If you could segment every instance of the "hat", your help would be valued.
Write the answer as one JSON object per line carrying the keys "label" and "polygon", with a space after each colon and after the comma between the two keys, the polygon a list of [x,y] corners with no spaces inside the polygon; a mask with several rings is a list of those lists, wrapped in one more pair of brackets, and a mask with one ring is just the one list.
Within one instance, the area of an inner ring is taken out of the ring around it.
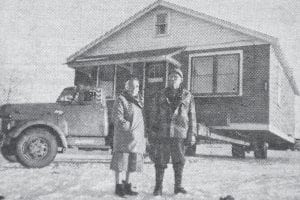
{"label": "hat", "polygon": [[180,68],[173,68],[169,71],[169,75],[173,73],[177,73],[180,77],[181,76],[182,79],[183,77],[183,73]]}

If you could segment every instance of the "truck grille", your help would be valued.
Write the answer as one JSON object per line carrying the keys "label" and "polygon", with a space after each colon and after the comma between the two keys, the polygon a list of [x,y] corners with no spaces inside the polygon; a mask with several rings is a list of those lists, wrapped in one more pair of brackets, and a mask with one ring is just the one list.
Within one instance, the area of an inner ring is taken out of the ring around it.
{"label": "truck grille", "polygon": [[3,133],[7,132],[7,128],[9,121],[10,120],[4,120],[6,119],[2,120],[1,121],[1,132]]}
{"label": "truck grille", "polygon": [[0,130],[0,146],[2,146],[5,138],[5,135],[8,131],[8,125],[10,122],[10,120],[9,119],[5,120],[7,119],[4,119],[0,120],[0,122],[1,130],[0,128],[1,132]]}

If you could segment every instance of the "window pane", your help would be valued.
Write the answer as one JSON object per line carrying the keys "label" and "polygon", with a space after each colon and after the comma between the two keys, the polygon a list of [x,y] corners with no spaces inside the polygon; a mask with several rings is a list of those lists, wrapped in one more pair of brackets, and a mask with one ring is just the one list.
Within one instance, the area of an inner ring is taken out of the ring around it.
{"label": "window pane", "polygon": [[197,57],[192,59],[193,63],[192,62],[193,68],[193,75],[212,75],[213,73],[213,57]]}
{"label": "window pane", "polygon": [[227,74],[229,73],[238,74],[239,58],[239,54],[234,54],[230,55],[225,55],[217,56],[218,75],[219,74]]}
{"label": "window pane", "polygon": [[161,14],[158,14],[157,17],[156,24],[166,24],[167,22],[167,14],[165,13]]}
{"label": "window pane", "polygon": [[238,85],[239,73],[238,75],[239,69],[239,54],[232,54],[230,55],[225,55],[217,56],[217,93],[233,93],[238,92]]}
{"label": "window pane", "polygon": [[197,76],[192,78],[192,93],[211,93],[213,92],[213,88],[212,84],[213,80],[212,75],[208,75],[210,76]]}
{"label": "window pane", "polygon": [[238,76],[233,74],[229,74],[225,75],[218,75],[217,78],[217,93],[233,93],[238,92]]}
{"label": "window pane", "polygon": [[114,66],[112,65],[110,66],[100,66],[99,71],[99,85],[102,90],[103,96],[106,98],[113,98],[114,90]]}
{"label": "window pane", "polygon": [[148,78],[152,78],[163,77],[165,76],[165,69],[163,64],[149,64],[147,74]]}
{"label": "window pane", "polygon": [[195,93],[212,93],[213,91],[213,57],[194,57],[192,61],[192,68],[193,66],[192,75],[192,92]]}
{"label": "window pane", "polygon": [[162,25],[157,25],[156,28],[156,32],[158,35],[161,34],[166,34],[166,28],[167,30],[166,26],[168,25],[164,24]]}

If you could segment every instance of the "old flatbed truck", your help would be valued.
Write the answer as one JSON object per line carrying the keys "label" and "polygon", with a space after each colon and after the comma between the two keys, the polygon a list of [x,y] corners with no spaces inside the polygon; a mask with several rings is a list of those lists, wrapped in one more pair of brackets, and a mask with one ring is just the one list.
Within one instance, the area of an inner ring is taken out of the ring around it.
{"label": "old flatbed truck", "polygon": [[58,152],[62,153],[68,148],[74,147],[84,149],[109,149],[112,141],[108,137],[108,121],[107,110],[105,103],[101,102],[101,97],[96,89],[93,90],[81,92],[74,87],[68,87],[63,90],[55,103],[45,103],[11,104],[3,105],[0,109],[0,116],[2,119],[2,125],[0,141],[2,141],[1,152],[4,158],[11,162],[19,161],[23,165],[30,168],[38,168],[46,166],[52,162]]}

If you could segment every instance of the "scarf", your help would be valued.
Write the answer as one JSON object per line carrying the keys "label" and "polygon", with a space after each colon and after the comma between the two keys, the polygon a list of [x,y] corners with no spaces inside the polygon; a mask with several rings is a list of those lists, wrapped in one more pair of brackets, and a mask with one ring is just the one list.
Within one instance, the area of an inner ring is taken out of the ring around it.
{"label": "scarf", "polygon": [[122,95],[124,96],[127,101],[133,103],[141,108],[143,108],[143,103],[141,99],[140,95],[139,95],[136,97],[133,96],[126,91],[124,91]]}
{"label": "scarf", "polygon": [[175,94],[170,87],[167,88],[165,93],[166,97],[169,101],[173,112],[174,112],[180,103],[182,99],[183,92],[183,88],[181,85],[176,92]]}

